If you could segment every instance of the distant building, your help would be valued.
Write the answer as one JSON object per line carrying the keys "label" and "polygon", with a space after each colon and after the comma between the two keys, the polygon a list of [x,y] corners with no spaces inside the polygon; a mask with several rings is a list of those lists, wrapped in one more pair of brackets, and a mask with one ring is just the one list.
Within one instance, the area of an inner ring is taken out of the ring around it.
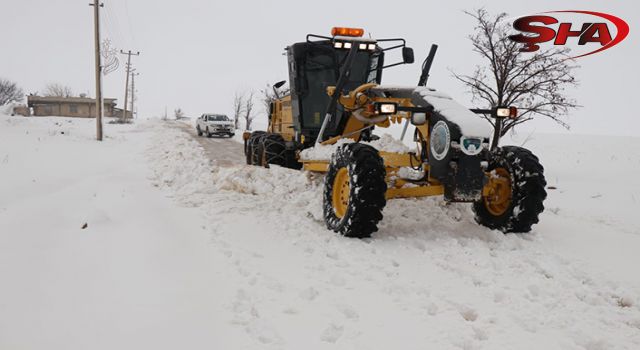
{"label": "distant building", "polygon": [[[31,96],[27,96],[27,106],[29,107],[31,116],[58,116],[88,118],[95,117],[95,113],[96,104],[95,99],[84,97],[51,97]],[[103,114],[106,117],[116,117],[115,113],[116,99],[110,98],[103,98],[104,105]],[[120,116],[123,114],[120,111]],[[130,112],[126,114],[129,116]]]}
{"label": "distant building", "polygon": [[[112,117],[117,118],[122,118],[124,111],[123,109],[114,107]],[[127,114],[127,118],[132,118],[132,111],[128,110],[127,109],[126,116]]]}
{"label": "distant building", "polygon": [[12,116],[16,115],[25,116],[29,116],[30,114],[30,109],[25,105],[16,105],[18,106],[14,106],[12,111],[11,114]]}

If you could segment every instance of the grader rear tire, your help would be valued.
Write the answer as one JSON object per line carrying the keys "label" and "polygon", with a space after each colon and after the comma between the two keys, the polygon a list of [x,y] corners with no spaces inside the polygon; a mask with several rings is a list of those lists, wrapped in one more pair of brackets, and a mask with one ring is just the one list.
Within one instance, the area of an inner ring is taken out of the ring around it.
{"label": "grader rear tire", "polygon": [[382,211],[386,203],[385,193],[388,187],[385,180],[386,172],[383,160],[376,149],[370,146],[358,143],[351,143],[339,147],[332,157],[324,185],[323,208],[324,218],[327,228],[348,237],[361,238],[370,237],[372,233],[377,231],[377,224],[383,218]]}
{"label": "grader rear tire", "polygon": [[490,193],[474,203],[475,220],[481,225],[505,232],[524,233],[530,231],[533,224],[539,223],[539,215],[544,209],[543,202],[547,195],[545,190],[546,182],[543,171],[543,167],[536,156],[528,150],[520,147],[506,146],[498,150],[489,165],[488,170],[492,176],[485,188]]}
{"label": "grader rear tire", "polygon": [[281,135],[268,133],[262,137],[261,146],[261,150],[260,165],[269,168],[269,164],[273,164],[283,166],[285,166],[286,162],[285,152],[286,148],[284,140]]}
{"label": "grader rear tire", "polygon": [[257,143],[256,137],[257,138],[266,133],[263,131],[254,131],[245,142],[245,144],[244,151],[246,160],[246,164],[251,165],[255,163],[253,163],[254,153],[254,148]]}
{"label": "grader rear tire", "polygon": [[262,161],[264,145],[263,143],[263,139],[266,135],[266,133],[264,133],[257,135],[253,140],[252,145],[251,143],[252,159],[252,164],[258,166],[263,166],[263,162]]}

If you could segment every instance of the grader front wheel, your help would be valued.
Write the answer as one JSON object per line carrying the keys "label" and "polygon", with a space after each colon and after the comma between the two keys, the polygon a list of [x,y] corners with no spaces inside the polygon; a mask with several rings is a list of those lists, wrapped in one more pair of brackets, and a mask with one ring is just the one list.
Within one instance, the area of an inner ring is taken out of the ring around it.
{"label": "grader front wheel", "polygon": [[512,200],[512,187],[510,173],[504,168],[496,168],[491,173],[486,186],[485,187],[485,192],[483,198],[484,204],[487,210],[494,216],[501,216],[508,210]]}
{"label": "grader front wheel", "polygon": [[363,238],[370,237],[372,233],[377,231],[377,224],[382,218],[382,211],[386,203],[385,195],[387,187],[385,179],[386,173],[384,163],[377,150],[370,146],[358,143],[351,143],[339,147],[334,154],[330,163],[328,172],[325,178],[323,202],[323,211],[325,222],[328,228],[347,237]]}
{"label": "grader front wheel", "polygon": [[547,195],[545,190],[546,182],[544,177],[543,168],[536,156],[528,150],[520,147],[506,146],[498,150],[489,164],[488,173],[488,180],[483,190],[483,197],[473,204],[476,222],[484,226],[506,232],[522,233],[531,231],[531,226],[539,221],[538,216],[544,209],[543,202]]}
{"label": "grader front wheel", "polygon": [[350,180],[348,171],[347,167],[343,167],[338,170],[335,179],[333,183],[332,196],[332,204],[335,214],[339,218],[343,218],[347,211],[349,203],[350,187]]}

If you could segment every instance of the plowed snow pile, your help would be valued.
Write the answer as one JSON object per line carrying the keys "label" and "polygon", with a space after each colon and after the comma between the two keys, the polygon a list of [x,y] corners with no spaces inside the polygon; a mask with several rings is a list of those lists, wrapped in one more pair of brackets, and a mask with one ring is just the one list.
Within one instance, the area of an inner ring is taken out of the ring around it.
{"label": "plowed snow pile", "polygon": [[[213,243],[226,258],[236,278],[220,282],[236,289],[234,299],[225,301],[229,313],[221,315],[246,333],[246,339],[238,340],[245,348],[449,349],[640,349],[639,260],[640,238],[636,218],[631,215],[603,220],[608,215],[588,216],[579,208],[593,208],[599,201],[579,204],[579,196],[593,196],[585,189],[604,185],[591,177],[588,184],[571,177],[573,165],[559,155],[545,163],[554,153],[539,154],[547,169],[547,180],[559,190],[551,190],[545,213],[532,233],[524,235],[505,235],[476,225],[468,204],[445,204],[436,198],[388,201],[379,231],[369,240],[346,239],[326,229],[321,217],[322,177],[277,167],[266,169],[241,165],[223,169],[208,163],[198,143],[182,130],[156,124],[153,146],[147,150],[158,185],[167,189],[181,205],[199,207],[211,231]],[[625,186],[636,192],[633,198],[612,190],[600,196],[625,196],[623,202],[637,209],[638,180]],[[640,154],[629,153],[629,162],[637,164]],[[622,167],[633,168],[624,161]]]}

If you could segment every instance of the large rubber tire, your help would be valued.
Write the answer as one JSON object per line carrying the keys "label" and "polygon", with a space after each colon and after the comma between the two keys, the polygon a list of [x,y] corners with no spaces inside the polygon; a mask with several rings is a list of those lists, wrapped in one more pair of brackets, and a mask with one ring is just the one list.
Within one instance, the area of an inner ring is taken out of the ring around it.
{"label": "large rubber tire", "polygon": [[253,165],[262,166],[262,161],[263,149],[264,145],[263,143],[263,139],[267,134],[263,132],[255,136],[252,141],[251,146],[251,164]]}
{"label": "large rubber tire", "polygon": [[253,164],[253,147],[256,142],[255,138],[265,133],[264,131],[255,131],[250,134],[250,135],[248,139],[246,140],[244,150],[246,160],[246,164],[251,165]]}
{"label": "large rubber tire", "polygon": [[[325,178],[324,187],[323,206],[324,218],[327,228],[348,237],[361,238],[366,238],[378,230],[377,224],[383,218],[382,211],[386,204],[385,194],[387,189],[386,178],[386,171],[383,160],[376,149],[368,145],[357,143],[350,143],[339,147],[333,155],[330,163],[328,172]],[[348,204],[342,217],[338,216],[333,204],[334,194],[334,186],[337,186],[336,179],[339,171],[344,168],[348,173],[349,187]]]}
{"label": "large rubber tire", "polygon": [[296,150],[287,150],[285,153],[285,157],[286,161],[284,166],[291,169],[298,170],[302,169],[303,165],[301,162],[299,162],[297,157]]}
{"label": "large rubber tire", "polygon": [[260,158],[260,165],[269,168],[269,164],[273,164],[283,166],[285,166],[286,162],[286,148],[284,140],[281,135],[277,134],[268,133],[263,136],[261,140],[261,144],[260,148],[262,152]]}
{"label": "large rubber tire", "polygon": [[211,138],[212,136],[212,132],[211,134],[208,127],[206,127],[206,131],[205,133],[207,138]]}
{"label": "large rubber tire", "polygon": [[488,171],[496,173],[500,171],[508,173],[511,191],[511,200],[503,214],[497,215],[491,212],[484,197],[473,203],[473,209],[475,213],[475,220],[481,225],[505,232],[522,233],[529,232],[533,224],[539,223],[539,215],[544,209],[543,201],[548,197],[545,188],[546,184],[543,167],[536,156],[528,150],[520,147],[512,146],[504,146],[495,153],[488,167]]}

